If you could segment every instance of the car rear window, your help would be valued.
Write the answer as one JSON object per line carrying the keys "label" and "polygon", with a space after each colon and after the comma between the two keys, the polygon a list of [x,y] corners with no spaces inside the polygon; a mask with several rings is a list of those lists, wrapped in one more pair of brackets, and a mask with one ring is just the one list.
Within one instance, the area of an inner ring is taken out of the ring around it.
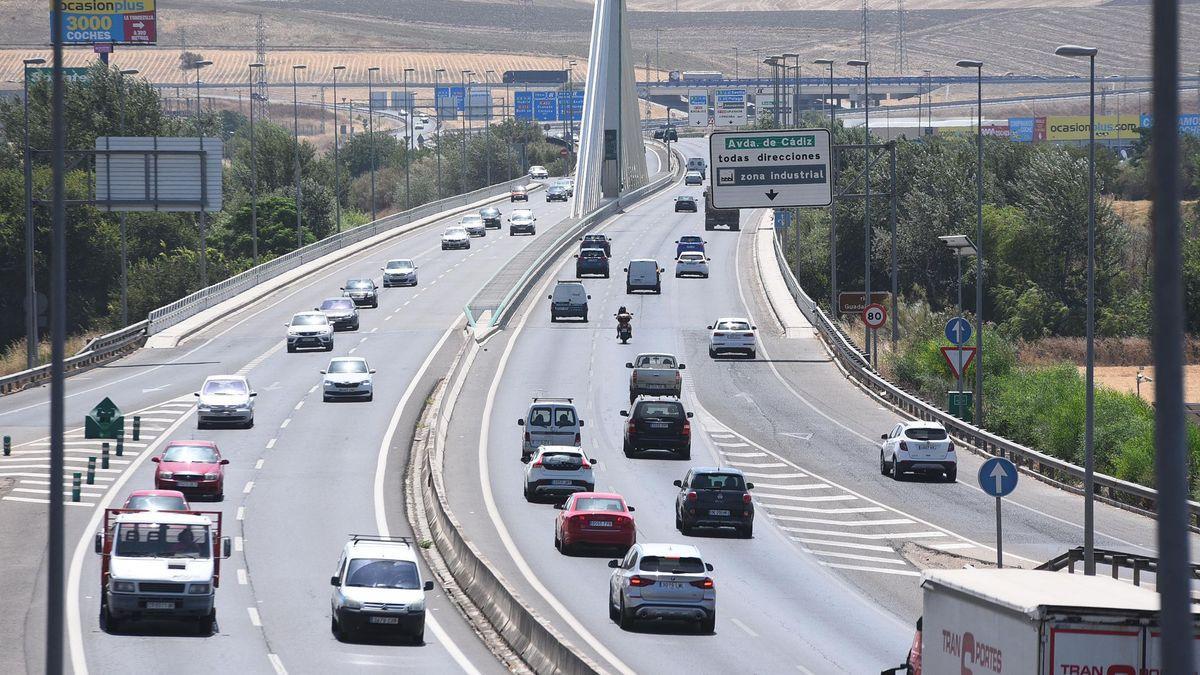
{"label": "car rear window", "polygon": [[581,467],[583,462],[581,455],[577,453],[565,452],[547,452],[542,454],[540,460],[545,467],[556,469],[576,469]]}
{"label": "car rear window", "polygon": [[162,496],[133,496],[128,499],[124,508],[129,509],[153,511],[172,510],[187,510],[187,504],[185,500],[178,497]]}
{"label": "car rear window", "polygon": [[742,476],[735,474],[719,473],[713,473],[709,474],[697,474],[693,476],[691,483],[691,487],[698,489],[729,490],[734,490],[741,491],[745,489],[745,484]]}
{"label": "car rear window", "polygon": [[686,235],[681,237],[680,241],[683,243],[704,243],[701,237],[693,235]]}
{"label": "car rear window", "polygon": [[576,425],[576,413],[572,408],[566,407],[555,407],[554,412],[555,425],[561,427],[567,427]]}
{"label": "car rear window", "polygon": [[686,252],[680,256],[680,260],[690,262],[700,262],[704,261],[704,255],[697,252]]}
{"label": "car rear window", "polygon": [[749,331],[751,328],[747,322],[737,321],[723,321],[718,324],[716,329],[721,330]]}
{"label": "car rear window", "polygon": [[574,502],[574,510],[595,511],[624,512],[625,508],[621,500],[610,498],[583,497],[581,498],[577,497]]}
{"label": "car rear window", "polygon": [[636,363],[640,367],[645,367],[656,366],[670,368],[676,368],[676,360],[672,357],[661,355],[641,356]]}
{"label": "car rear window", "polygon": [[680,418],[684,417],[684,411],[681,404],[669,402],[643,402],[638,410],[639,417],[665,417]]}
{"label": "car rear window", "polygon": [[943,429],[938,428],[919,427],[915,428],[910,428],[906,430],[905,434],[909,439],[924,441],[931,441],[944,440],[948,438],[947,432]]}
{"label": "car rear window", "polygon": [[551,407],[535,407],[530,410],[528,421],[528,425],[536,427],[550,427],[553,413]]}
{"label": "car rear window", "polygon": [[657,572],[677,574],[694,573],[703,573],[705,569],[702,559],[695,557],[644,556],[640,563],[640,570],[648,572]]}

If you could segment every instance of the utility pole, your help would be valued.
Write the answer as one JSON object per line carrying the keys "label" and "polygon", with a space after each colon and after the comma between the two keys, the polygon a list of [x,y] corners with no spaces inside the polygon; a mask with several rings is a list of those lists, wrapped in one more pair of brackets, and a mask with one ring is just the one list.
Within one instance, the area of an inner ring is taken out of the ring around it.
{"label": "utility pole", "polygon": [[24,95],[24,152],[25,224],[26,338],[27,368],[32,369],[38,365],[38,349],[39,345],[37,321],[38,317],[35,269],[35,248],[36,234],[33,217],[32,204],[32,170],[29,134],[29,88],[28,83],[29,67],[46,63],[44,58],[24,59],[23,81]]}
{"label": "utility pole", "polygon": [[340,130],[339,129],[337,87],[337,72],[346,70],[346,65],[334,65],[332,76],[333,101],[334,109],[333,115],[334,121],[334,162],[335,196],[335,211],[336,231],[340,233],[341,229],[340,194],[340,176],[339,143]]}

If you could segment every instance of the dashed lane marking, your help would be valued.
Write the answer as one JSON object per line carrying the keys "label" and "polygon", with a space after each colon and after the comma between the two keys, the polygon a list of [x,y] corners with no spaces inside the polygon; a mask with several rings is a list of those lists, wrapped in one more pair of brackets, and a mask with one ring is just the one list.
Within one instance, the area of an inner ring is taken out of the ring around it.
{"label": "dashed lane marking", "polygon": [[821,564],[826,567],[849,570],[865,571],[886,574],[920,577],[922,573],[909,570],[893,569],[869,566],[851,565],[833,563],[829,563],[822,561]]}

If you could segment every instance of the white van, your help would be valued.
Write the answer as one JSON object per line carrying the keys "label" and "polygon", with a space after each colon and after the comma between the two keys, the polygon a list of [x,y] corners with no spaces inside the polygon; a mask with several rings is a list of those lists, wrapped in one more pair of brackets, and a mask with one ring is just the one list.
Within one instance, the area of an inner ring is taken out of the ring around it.
{"label": "white van", "polygon": [[588,321],[588,302],[590,298],[581,282],[572,280],[559,280],[555,286],[553,293],[549,298],[551,302],[550,319],[552,323],[566,317],[581,318],[584,323]]}
{"label": "white van", "polygon": [[558,398],[534,397],[525,417],[517,421],[518,426],[523,427],[522,440],[522,462],[528,461],[538,448],[546,445],[579,447],[581,443],[581,429],[585,424],[579,417],[572,398]]}
{"label": "white van", "polygon": [[702,179],[706,177],[707,164],[705,159],[700,157],[693,157],[687,159],[686,170],[689,171],[695,171],[700,173]]}
{"label": "white van", "polygon": [[665,271],[654,259],[634,259],[629,262],[629,266],[623,270],[627,273],[626,288],[626,293],[631,293],[636,290],[650,290],[657,294],[661,293],[661,274]]}

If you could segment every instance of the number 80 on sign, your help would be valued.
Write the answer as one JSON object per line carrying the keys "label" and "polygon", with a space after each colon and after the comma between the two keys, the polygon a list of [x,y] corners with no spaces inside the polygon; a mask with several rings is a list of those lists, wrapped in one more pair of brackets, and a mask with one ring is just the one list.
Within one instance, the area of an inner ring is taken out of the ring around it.
{"label": "number 80 on sign", "polygon": [[887,309],[882,305],[877,303],[873,303],[866,306],[863,310],[861,316],[865,325],[873,330],[881,328],[886,323],[887,317]]}

